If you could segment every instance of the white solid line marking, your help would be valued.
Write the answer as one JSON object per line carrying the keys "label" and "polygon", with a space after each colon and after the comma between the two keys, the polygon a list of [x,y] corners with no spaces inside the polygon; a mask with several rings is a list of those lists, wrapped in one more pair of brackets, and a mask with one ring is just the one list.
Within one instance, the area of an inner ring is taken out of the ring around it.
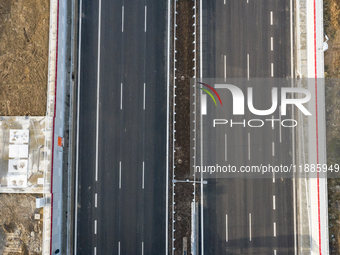
{"label": "white solid line marking", "polygon": [[275,145],[273,141],[272,144],[272,156],[275,156]]}
{"label": "white solid line marking", "polygon": [[142,189],[144,189],[144,165],[145,165],[143,161],[143,166],[142,179]]}
{"label": "white solid line marking", "polygon": [[121,246],[119,241],[118,244],[118,254],[120,255],[120,253],[121,247],[119,246]]}
{"label": "white solid line marking", "polygon": [[227,134],[225,134],[225,161],[227,161]]}
{"label": "white solid line marking", "polygon": [[101,0],[99,2],[99,15],[98,34],[98,50],[97,69],[97,98],[96,125],[96,156],[95,177],[95,181],[98,181],[98,150],[99,144],[98,146],[99,134],[99,104],[100,80],[100,59],[101,31]]}
{"label": "white solid line marking", "polygon": [[274,65],[275,64],[271,63],[271,77],[274,77]]}
{"label": "white solid line marking", "polygon": [[224,77],[226,80],[226,55],[224,55]]}
{"label": "white solid line marking", "polygon": [[[167,29],[167,107],[166,105],[167,110],[167,114],[166,120],[167,118],[166,133],[166,144],[169,144],[169,139],[170,133],[169,129],[170,111],[170,61],[170,48],[171,32],[170,34],[171,28],[171,18],[170,11],[168,11],[168,15],[167,22],[168,20]],[[169,211],[168,207],[169,207],[168,203],[165,203],[166,208],[165,219],[165,255],[168,255],[169,237],[168,229],[169,227]],[[165,180],[166,184],[166,196],[165,200],[169,202],[169,187],[168,189],[169,183],[169,146],[166,146],[166,176]],[[168,0],[168,8],[166,9],[170,10],[171,8],[171,2],[172,1]]]}
{"label": "white solid line marking", "polygon": [[275,195],[273,195],[273,210],[276,210],[276,202]]}
{"label": "white solid line marking", "polygon": [[120,101],[120,108],[122,111],[122,107],[123,93],[123,83],[121,83],[121,88]]}
{"label": "white solid line marking", "polygon": [[[290,0],[290,32],[291,54],[291,78],[294,78],[294,64],[293,47],[294,47],[293,42],[293,2],[294,1]],[[295,246],[295,254],[297,253],[296,246],[296,240],[294,240]]]}
{"label": "white solid line marking", "polygon": [[[203,179],[203,175],[202,171],[200,176],[201,184],[200,182],[201,200],[201,249],[201,254],[204,255],[204,204],[204,194]],[[200,42],[199,44],[200,48],[200,78],[203,78],[203,27],[203,18],[199,18],[200,23],[200,27],[199,25],[200,31]],[[199,4],[200,8],[199,17],[203,17],[203,7],[202,0],[200,0]],[[202,119],[202,114],[200,117],[201,123],[200,121],[201,129],[201,137],[202,137],[201,141],[201,145],[202,145],[203,136]],[[203,153],[203,146],[201,146],[201,151],[201,155],[205,155]],[[203,160],[201,156],[201,165],[203,165]],[[201,93],[202,96],[202,90],[200,93]]]}
{"label": "white solid line marking", "polygon": [[249,67],[250,69],[249,64],[249,54],[247,54],[247,79],[249,80],[250,75],[249,72]]}
{"label": "white solid line marking", "polygon": [[280,121],[279,130],[280,144],[282,142],[282,138],[281,127],[281,106],[279,106],[279,119]]}
{"label": "white solid line marking", "polygon": [[142,255],[144,255],[144,242],[142,242]]}
{"label": "white solid line marking", "polygon": [[[290,0],[290,36],[291,46],[290,44],[291,50],[291,85],[293,88],[293,78],[295,77],[294,72],[294,60],[293,49],[294,45],[293,44],[293,2],[294,1]],[[297,227],[296,206],[296,198],[295,194],[296,190],[296,186],[295,181],[296,183],[295,173],[293,173],[293,197],[294,227],[294,254],[297,255]],[[292,132],[292,151],[293,155],[295,155],[295,130],[293,127]],[[292,163],[295,165],[295,157],[293,157]],[[294,110],[292,113],[292,119],[294,119]]]}
{"label": "white solid line marking", "polygon": [[226,242],[228,242],[228,216],[226,213]]}
{"label": "white solid line marking", "polygon": [[95,208],[97,208],[97,193],[95,193]]}
{"label": "white solid line marking", "polygon": [[121,189],[121,162],[120,160],[119,167],[119,189]]}
{"label": "white solid line marking", "polygon": [[144,32],[146,32],[147,28],[147,6],[145,6],[145,21]]}
{"label": "white solid line marking", "polygon": [[249,236],[251,242],[251,213],[249,213]]}
{"label": "white solid line marking", "polygon": [[[293,9],[293,2],[294,1],[290,0],[290,34],[291,50],[291,78],[295,77],[294,76],[294,64],[293,47],[294,47],[293,42]],[[297,253],[296,246],[296,240],[294,240],[295,242],[295,254]]]}
{"label": "white solid line marking", "polygon": [[273,37],[271,37],[271,51],[273,51]]}
{"label": "white solid line marking", "polygon": [[248,160],[250,160],[250,133],[248,133]]}
{"label": "white solid line marking", "polygon": [[273,25],[273,12],[271,10],[270,15],[270,24]]}
{"label": "white solid line marking", "polygon": [[274,222],[273,227],[274,233],[274,237],[276,237],[276,222]]}
{"label": "white solid line marking", "polygon": [[[82,27],[82,0],[80,0],[79,7],[80,8],[79,12],[81,15],[79,15],[79,41],[78,46],[79,44],[78,51],[78,88],[77,95],[78,93],[77,100],[77,140],[76,145],[77,149],[76,160],[76,178],[75,176],[76,181],[75,188],[76,186],[75,195],[75,232],[77,233],[78,209],[77,211],[78,205],[78,186],[79,156],[79,131],[80,123],[79,125],[80,107],[80,77],[81,69],[80,71],[81,61],[81,40],[82,34],[81,36]],[[77,253],[77,234],[75,234],[74,245],[74,254],[76,255]]]}
{"label": "white solid line marking", "polygon": [[98,248],[94,247],[94,255],[98,254],[97,253],[97,249]]}
{"label": "white solid line marking", "polygon": [[124,6],[122,6],[122,32],[124,32]]}
{"label": "white solid line marking", "polygon": [[145,110],[145,100],[146,86],[144,82],[144,86],[143,97],[143,110]]}
{"label": "white solid line marking", "polygon": [[[203,37],[203,22],[203,18],[202,18],[198,20],[200,21],[200,23],[199,28],[200,26],[200,44],[199,42],[200,48],[200,78],[203,78],[203,43],[202,45]],[[200,0],[200,2],[199,7],[200,5],[199,17],[204,17],[203,16],[203,13],[202,0]],[[201,240],[202,245],[203,244],[203,240]],[[202,247],[201,248],[202,250]]]}
{"label": "white solid line marking", "polygon": [[97,220],[95,220],[94,223],[94,234],[97,234]]}

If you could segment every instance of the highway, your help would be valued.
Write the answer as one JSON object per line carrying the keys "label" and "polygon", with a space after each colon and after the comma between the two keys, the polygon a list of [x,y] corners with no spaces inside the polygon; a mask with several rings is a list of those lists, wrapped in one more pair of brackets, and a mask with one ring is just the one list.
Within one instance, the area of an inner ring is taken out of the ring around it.
{"label": "highway", "polygon": [[[235,179],[207,179],[208,184],[203,185],[203,214],[200,239],[201,249],[201,254],[292,254],[296,253],[295,226],[294,179],[269,178],[263,179],[237,178]],[[203,1],[202,10],[203,23],[202,40],[202,78],[284,78],[292,76],[292,42],[290,26],[292,9],[289,1],[281,0],[270,1],[264,0],[257,1],[251,0],[234,1],[230,0],[221,0]],[[247,126],[238,128],[216,128],[217,133],[204,138],[212,143],[208,146],[211,150],[203,152],[207,161],[202,165],[210,165],[216,158],[216,151],[220,148],[224,148],[224,142],[227,148],[226,163],[233,165],[256,165],[268,163],[274,165],[289,164],[293,162],[294,149],[293,132],[292,128],[282,128],[268,126],[256,129]],[[254,96],[255,105],[257,109],[268,109],[271,105],[271,98],[267,87],[257,87]],[[232,109],[231,98],[227,102],[227,108]],[[279,114],[277,110],[271,117],[279,119]],[[205,123],[211,123],[208,116],[203,116]],[[215,144],[216,138],[226,136],[226,140],[222,139]],[[230,110],[226,119],[234,118]],[[245,119],[249,119],[250,115],[246,114]],[[263,97],[267,93],[268,97]]]}
{"label": "highway", "polygon": [[75,226],[75,254],[165,254],[167,225],[166,212],[166,172],[167,92],[166,52],[167,30],[167,1],[137,0],[124,0],[116,1],[102,0],[96,1],[80,0],[79,5],[80,17],[79,21],[78,68],[78,94],[76,184],[76,200],[77,206]]}

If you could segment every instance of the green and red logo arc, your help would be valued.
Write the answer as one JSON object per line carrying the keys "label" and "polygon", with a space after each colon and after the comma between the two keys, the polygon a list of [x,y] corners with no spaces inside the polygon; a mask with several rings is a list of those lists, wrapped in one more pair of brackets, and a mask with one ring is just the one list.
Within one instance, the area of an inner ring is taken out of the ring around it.
{"label": "green and red logo arc", "polygon": [[[216,95],[219,100],[219,101],[222,107],[222,102],[220,97],[216,90],[211,86],[207,84],[199,82],[197,82],[197,83],[207,87],[208,88]],[[216,107],[217,105],[216,101],[213,95],[206,89],[198,87],[196,87],[196,88],[201,90],[207,93],[213,100],[215,104]]]}

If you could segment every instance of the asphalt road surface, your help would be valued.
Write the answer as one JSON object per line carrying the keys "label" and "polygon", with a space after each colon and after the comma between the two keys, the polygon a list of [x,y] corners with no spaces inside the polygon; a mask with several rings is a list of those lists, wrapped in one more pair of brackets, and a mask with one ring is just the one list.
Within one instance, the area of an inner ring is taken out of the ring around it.
{"label": "asphalt road surface", "polygon": [[80,43],[79,48],[79,108],[77,165],[78,177],[78,205],[76,225],[76,242],[75,246],[77,254],[165,254],[166,226],[166,98],[167,93],[166,72],[166,20],[167,14],[166,1],[139,0],[101,1],[82,0],[79,7],[82,16],[79,26]]}
{"label": "asphalt road surface", "polygon": [[[257,179],[237,178],[239,179],[207,179],[208,184],[204,185],[203,226],[200,239],[202,254],[294,254],[295,247],[294,234],[294,213],[293,180],[277,178]],[[244,0],[240,1],[224,0],[204,1],[203,6],[203,78],[211,78],[215,77],[224,78],[282,78],[291,77],[290,1],[282,0]],[[248,127],[243,128],[216,129],[218,133],[209,140],[216,141],[217,136],[222,137],[227,134],[228,162],[233,165],[256,165],[266,162],[276,165],[293,163],[292,128],[281,129],[268,127],[255,129]],[[264,98],[265,88],[256,88],[258,92],[254,94],[255,106],[271,105],[271,97]],[[213,148],[223,147],[224,139],[218,144],[212,144],[204,156],[214,159],[215,152]],[[280,114],[276,111],[273,117],[278,119]]]}

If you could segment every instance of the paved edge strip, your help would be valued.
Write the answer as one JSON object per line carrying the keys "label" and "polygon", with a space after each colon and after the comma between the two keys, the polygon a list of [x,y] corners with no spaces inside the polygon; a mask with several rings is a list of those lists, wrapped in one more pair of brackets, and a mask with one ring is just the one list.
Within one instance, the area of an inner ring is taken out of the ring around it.
{"label": "paved edge strip", "polygon": [[[316,0],[313,0],[313,4],[314,26],[314,62],[315,68],[314,73],[315,71],[315,102],[316,110],[315,108],[316,116],[316,142],[317,164],[319,164],[319,149],[318,144],[319,146],[318,135],[318,109],[317,82],[317,59],[316,38]],[[320,211],[320,190],[319,171],[317,174],[317,184],[318,204],[318,218],[319,238],[319,254],[321,255],[322,254],[321,249],[321,232]]]}
{"label": "paved edge strip", "polygon": [[54,157],[54,142],[55,128],[56,106],[57,86],[57,81],[58,61],[58,42],[59,22],[59,0],[57,2],[57,20],[56,39],[56,54],[55,73],[55,88],[54,103],[53,122],[52,141],[52,147],[51,154],[52,152],[51,159],[51,186],[50,190],[51,194],[51,221],[50,248],[50,254],[52,251],[52,235],[53,227],[52,229],[53,221],[53,171],[54,165],[53,167]]}

